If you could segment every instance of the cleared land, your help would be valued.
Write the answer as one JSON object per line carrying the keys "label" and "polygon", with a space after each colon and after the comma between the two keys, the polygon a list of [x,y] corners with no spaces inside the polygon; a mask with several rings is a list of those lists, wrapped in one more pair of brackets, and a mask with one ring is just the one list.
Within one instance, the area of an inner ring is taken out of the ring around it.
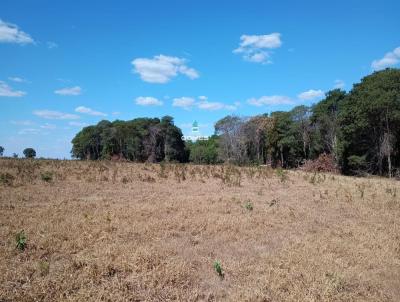
{"label": "cleared land", "polygon": [[[264,167],[240,168],[223,166],[161,165],[103,162],[0,160],[0,301],[294,301],[400,301],[400,182],[393,180],[374,178],[354,178],[334,175],[276,171]],[[27,236],[27,246],[22,252],[16,248],[15,235],[22,230]],[[216,260],[220,261],[224,275],[220,278],[213,266]]]}

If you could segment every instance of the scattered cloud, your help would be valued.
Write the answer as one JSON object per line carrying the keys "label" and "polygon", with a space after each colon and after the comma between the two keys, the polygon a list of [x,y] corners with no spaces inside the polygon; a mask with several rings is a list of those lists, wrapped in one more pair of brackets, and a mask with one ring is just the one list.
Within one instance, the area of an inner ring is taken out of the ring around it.
{"label": "scattered cloud", "polygon": [[243,59],[250,62],[260,63],[265,64],[272,63],[270,58],[271,54],[271,50],[278,48],[282,45],[281,38],[280,39],[281,33],[272,33],[267,35],[242,35],[240,38],[241,41],[239,47],[234,50],[233,49],[233,53],[242,54]]}
{"label": "scattered cloud", "polygon": [[312,100],[318,98],[320,98],[324,96],[324,92],[322,90],[318,90],[310,89],[310,90],[303,92],[298,95],[298,98],[301,100]]}
{"label": "scattered cloud", "polygon": [[56,80],[63,83],[69,83],[72,81],[70,79],[58,78]]}
{"label": "scattered cloud", "polygon": [[90,108],[82,106],[78,106],[80,107],[75,108],[75,112],[86,114],[94,116],[106,116],[108,115],[102,112],[96,111]]}
{"label": "scattered cloud", "polygon": [[2,81],[0,81],[0,96],[7,97],[21,97],[27,94],[26,93],[26,92],[15,90],[14,90],[6,83]]}
{"label": "scattered cloud", "polygon": [[195,99],[194,99],[190,97],[181,97],[179,98],[175,98],[174,97],[172,106],[176,107],[180,107],[186,109],[186,110],[190,109],[194,106],[196,102]]}
{"label": "scattered cloud", "polygon": [[229,105],[219,102],[210,102],[206,100],[198,103],[197,106],[200,109],[212,111],[224,109],[226,110],[233,111],[237,109],[235,105]]}
{"label": "scattered cloud", "polygon": [[289,105],[294,104],[294,102],[290,97],[277,95],[274,95],[270,96],[262,96],[259,98],[251,98],[247,100],[248,104],[260,107],[260,106],[277,105]]}
{"label": "scattered cloud", "polygon": [[194,107],[199,108],[197,109],[207,110],[211,111],[224,109],[226,110],[230,110],[232,111],[237,109],[237,102],[233,105],[229,105],[219,102],[210,102],[206,96],[199,96],[197,101],[195,98],[189,97],[185,97],[175,98],[174,97],[172,106],[176,107],[180,107],[186,110],[192,109]]}
{"label": "scattered cloud", "polygon": [[59,111],[45,110],[36,110],[32,112],[34,113],[33,114],[39,117],[47,119],[64,120],[73,120],[81,118],[78,115],[60,112]]}
{"label": "scattered cloud", "polygon": [[16,120],[18,121],[12,120],[11,123],[15,125],[22,126],[29,126],[34,125],[34,122],[33,122],[29,120]]}
{"label": "scattered cloud", "polygon": [[158,98],[150,97],[141,97],[143,96],[136,98],[135,102],[137,105],[146,106],[159,106],[163,105],[163,102],[157,99]]}
{"label": "scattered cloud", "polygon": [[112,115],[116,116],[121,114],[122,113],[118,111],[114,111],[113,113],[112,111]]}
{"label": "scattered cloud", "polygon": [[371,65],[372,70],[381,70],[383,69],[397,64],[400,63],[400,47],[397,47],[392,51],[385,54],[384,57],[378,60],[374,60]]}
{"label": "scattered cloud", "polygon": [[47,48],[50,49],[58,48],[58,44],[54,42],[50,41],[47,41],[46,44]]}
{"label": "scattered cloud", "polygon": [[146,82],[153,83],[167,83],[173,78],[180,74],[184,75],[191,79],[195,79],[199,77],[198,73],[195,69],[191,68],[186,65],[187,61],[186,59],[162,55],[158,55],[153,57],[152,59],[144,58],[136,58],[131,62],[134,67],[134,72],[139,74],[142,80]]}
{"label": "scattered cloud", "polygon": [[17,133],[20,135],[25,135],[29,134],[30,135],[36,135],[40,133],[40,129],[30,128],[25,128],[27,129],[22,129]]}
{"label": "scattered cloud", "polygon": [[28,82],[27,80],[20,77],[8,77],[9,80],[15,82],[20,83],[24,83]]}
{"label": "scattered cloud", "polygon": [[345,82],[342,80],[339,79],[334,81],[334,87],[332,88],[337,89],[343,89],[345,86]]}
{"label": "scattered cloud", "polygon": [[30,36],[30,35],[20,30],[17,25],[10,23],[5,22],[0,19],[0,43],[8,43],[25,44],[29,44],[34,43],[34,41]]}
{"label": "scattered cloud", "polygon": [[72,121],[68,123],[70,126],[79,127],[84,127],[88,125],[87,123],[75,121]]}
{"label": "scattered cloud", "polygon": [[56,125],[47,123],[44,123],[46,124],[40,126],[40,128],[50,130],[56,129]]}
{"label": "scattered cloud", "polygon": [[57,90],[54,91],[55,94],[66,96],[75,96],[80,95],[82,91],[81,87],[77,86],[73,86],[75,87],[68,87]]}

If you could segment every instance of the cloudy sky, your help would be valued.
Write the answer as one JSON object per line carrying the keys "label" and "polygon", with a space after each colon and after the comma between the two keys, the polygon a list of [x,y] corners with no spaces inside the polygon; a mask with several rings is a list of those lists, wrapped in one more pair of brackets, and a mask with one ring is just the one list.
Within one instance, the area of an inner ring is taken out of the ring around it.
{"label": "cloudy sky", "polygon": [[96,123],[100,120],[131,119],[138,117],[160,117],[171,114],[186,135],[190,135],[190,124],[197,119],[202,135],[212,134],[215,121],[229,114],[244,116],[289,109],[300,104],[311,104],[321,99],[326,91],[336,87],[348,90],[364,76],[375,70],[400,66],[400,1],[394,1],[207,1],[39,1],[2,0],[0,6],[0,145],[5,147],[7,156],[13,153],[21,154],[25,147],[35,147],[39,156],[69,158],[72,137],[84,126]]}

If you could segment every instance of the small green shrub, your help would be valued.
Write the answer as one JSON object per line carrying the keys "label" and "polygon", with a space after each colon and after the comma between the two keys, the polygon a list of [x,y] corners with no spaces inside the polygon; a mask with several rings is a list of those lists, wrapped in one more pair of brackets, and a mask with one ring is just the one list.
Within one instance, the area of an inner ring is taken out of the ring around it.
{"label": "small green shrub", "polygon": [[47,171],[42,173],[41,174],[41,179],[46,182],[51,182],[53,179],[53,172]]}
{"label": "small green shrub", "polygon": [[24,230],[18,232],[15,237],[16,243],[16,247],[20,250],[22,251],[25,250],[26,246],[26,242],[27,240],[26,236],[24,232]]}
{"label": "small green shrub", "polygon": [[254,210],[253,209],[253,206],[250,200],[245,203],[245,208],[250,211]]}
{"label": "small green shrub", "polygon": [[223,273],[222,267],[220,261],[216,260],[214,263],[214,269],[220,277],[223,277],[224,274]]}

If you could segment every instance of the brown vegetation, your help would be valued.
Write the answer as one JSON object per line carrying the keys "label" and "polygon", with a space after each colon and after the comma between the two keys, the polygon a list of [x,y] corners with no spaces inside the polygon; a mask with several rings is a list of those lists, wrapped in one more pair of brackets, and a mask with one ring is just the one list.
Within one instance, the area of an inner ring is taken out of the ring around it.
{"label": "brown vegetation", "polygon": [[323,172],[334,173],[338,173],[340,172],[338,168],[333,155],[324,153],[318,156],[318,158],[314,160],[306,160],[304,164],[300,167],[301,170],[307,172]]}
{"label": "brown vegetation", "polygon": [[[232,166],[203,166],[163,164],[137,164],[105,161],[93,162],[70,161],[14,160],[0,160],[0,272],[0,301],[295,301],[400,301],[400,185],[397,181],[378,178],[354,178],[328,174],[297,171],[272,170],[266,167],[239,168]],[[16,247],[16,238],[22,240],[25,236],[26,242],[23,249]]]}

